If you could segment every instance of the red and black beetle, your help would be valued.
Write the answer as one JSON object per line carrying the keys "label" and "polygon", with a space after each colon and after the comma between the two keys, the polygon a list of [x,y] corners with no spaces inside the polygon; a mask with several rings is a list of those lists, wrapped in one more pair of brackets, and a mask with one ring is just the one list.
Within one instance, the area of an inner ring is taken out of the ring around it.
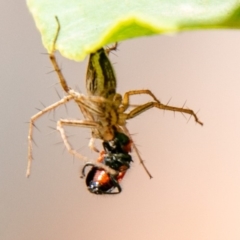
{"label": "red and black beetle", "polygon": [[[120,132],[116,132],[114,140],[108,141],[104,141],[103,144],[104,151],[101,152],[97,162],[101,163],[100,167],[99,165],[92,163],[86,163],[82,170],[82,177],[85,177],[85,171],[87,167],[92,167],[87,174],[86,179],[86,184],[90,192],[96,194],[118,194],[122,191],[121,187],[119,183],[123,178],[126,172],[130,167],[130,163],[132,162],[132,158],[129,152],[131,152],[131,145],[132,143],[128,136]],[[108,168],[114,170],[116,174],[113,174],[106,170]]]}

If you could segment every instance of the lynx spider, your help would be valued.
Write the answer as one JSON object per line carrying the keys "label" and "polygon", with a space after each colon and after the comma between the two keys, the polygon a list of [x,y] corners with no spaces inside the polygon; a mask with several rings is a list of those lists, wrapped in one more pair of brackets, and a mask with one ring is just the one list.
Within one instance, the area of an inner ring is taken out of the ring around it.
{"label": "lynx spider", "polygon": [[[49,55],[51,61],[55,71],[56,71],[61,85],[67,95],[57,102],[47,107],[30,118],[30,121],[28,139],[28,155],[27,178],[30,174],[32,158],[32,141],[33,129],[35,121],[44,114],[66,103],[71,100],[75,101],[79,107],[85,119],[83,120],[76,120],[60,119],[57,123],[57,129],[60,133],[63,141],[68,152],[80,159],[87,160],[87,158],[83,156],[71,147],[64,130],[64,126],[69,126],[86,127],[92,129],[92,136],[89,143],[89,147],[96,151],[98,151],[94,146],[94,140],[97,138],[107,141],[114,139],[114,133],[116,130],[124,133],[129,136],[132,142],[132,145],[138,157],[140,162],[149,176],[151,178],[152,178],[143,161],[136,146],[132,140],[132,138],[126,126],[126,120],[133,118],[153,107],[165,110],[184,113],[188,114],[193,117],[198,124],[203,125],[193,110],[185,108],[181,108],[162,104],[154,95],[150,90],[134,90],[126,92],[123,96],[115,92],[116,88],[109,92],[113,93],[106,96],[102,93],[95,95],[87,85],[88,97],[75,91],[69,87],[59,67],[54,54],[55,46],[60,30],[60,24],[58,19],[56,16],[57,26],[57,31],[53,43],[53,48]],[[148,94],[155,100],[144,104],[137,106],[126,114],[126,110],[130,107],[129,99],[131,95]],[[107,59],[108,59],[107,54],[117,46],[106,50],[102,48],[92,55],[101,53],[101,51],[105,53]],[[97,79],[99,82],[104,81],[108,82],[108,79]],[[97,67],[101,67],[100,61]],[[106,69],[109,70],[113,71],[113,69]],[[105,94],[108,90],[106,88]]]}

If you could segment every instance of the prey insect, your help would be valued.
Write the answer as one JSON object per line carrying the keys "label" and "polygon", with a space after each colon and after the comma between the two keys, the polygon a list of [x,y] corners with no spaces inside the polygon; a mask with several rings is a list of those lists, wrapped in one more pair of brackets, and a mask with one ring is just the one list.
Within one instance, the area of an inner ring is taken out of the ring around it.
{"label": "prey insect", "polygon": [[[78,120],[60,119],[57,123],[57,129],[60,133],[63,141],[69,153],[70,153],[82,160],[86,160],[86,158],[76,151],[69,142],[65,133],[64,126],[70,126],[91,128],[92,136],[90,140],[89,145],[93,150],[98,151],[94,145],[94,141],[96,138],[101,139],[106,142],[113,140],[116,132],[121,132],[128,136],[132,143],[132,147],[135,151],[142,165],[150,178],[152,177],[145,165],[136,147],[126,126],[126,122],[127,120],[135,117],[151,108],[155,108],[188,114],[194,117],[195,121],[201,125],[203,125],[193,110],[185,108],[171,106],[162,104],[154,95],[150,90],[134,90],[126,92],[123,96],[116,92],[116,79],[113,67],[108,57],[108,53],[114,49],[106,49],[101,48],[94,53],[90,54],[89,62],[87,70],[86,85],[88,95],[85,95],[78,92],[69,87],[60,69],[54,54],[56,44],[60,30],[60,24],[56,16],[57,30],[53,43],[52,51],[50,52],[49,56],[53,66],[57,74],[61,85],[66,94],[62,99],[39,112],[31,118],[30,122],[28,138],[28,159],[27,176],[29,176],[31,167],[32,157],[32,137],[34,124],[37,119],[44,114],[66,103],[71,100],[74,100],[79,107],[84,117],[84,120]],[[154,100],[138,106],[127,112],[130,106],[130,97],[138,94],[147,94]]]}
{"label": "prey insect", "polygon": [[122,189],[119,183],[121,182],[128,169],[130,168],[130,163],[132,162],[132,158],[130,154],[132,142],[124,133],[115,132],[115,138],[110,141],[103,141],[103,145],[104,151],[101,152],[97,161],[116,171],[113,174],[107,171],[103,167],[93,163],[86,163],[82,170],[82,179],[85,175],[86,168],[91,167],[90,171],[87,173],[86,180],[86,184],[88,189],[91,193],[98,194],[116,194],[121,193]]}

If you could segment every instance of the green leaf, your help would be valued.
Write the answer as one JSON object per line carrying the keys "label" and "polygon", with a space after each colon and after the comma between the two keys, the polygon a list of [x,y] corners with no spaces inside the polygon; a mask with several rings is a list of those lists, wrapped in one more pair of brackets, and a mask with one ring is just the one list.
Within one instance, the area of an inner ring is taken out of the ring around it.
{"label": "green leaf", "polygon": [[240,28],[240,0],[154,0],[56,0],[27,0],[28,7],[33,16],[37,26],[42,36],[43,45],[50,52],[53,47],[53,40],[56,35],[57,27],[55,16],[58,17],[61,27],[55,48],[59,50],[63,56],[78,61],[84,59],[85,56],[103,46],[112,42],[121,41],[131,38],[143,36],[148,36],[156,34],[171,34],[181,31],[201,29],[222,28]]}

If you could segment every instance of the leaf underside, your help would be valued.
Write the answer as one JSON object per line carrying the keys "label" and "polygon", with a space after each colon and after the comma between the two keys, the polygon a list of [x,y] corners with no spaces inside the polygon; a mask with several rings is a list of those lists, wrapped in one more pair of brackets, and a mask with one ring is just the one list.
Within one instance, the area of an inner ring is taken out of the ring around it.
{"label": "leaf underside", "polygon": [[82,60],[90,53],[107,44],[141,36],[148,36],[156,34],[173,34],[181,31],[211,29],[227,29],[225,28],[238,29],[240,26],[240,0],[229,0],[227,1],[219,0],[124,0],[120,1],[116,0],[61,0],[56,1],[46,0],[27,0],[27,4],[30,11],[41,34],[44,47],[50,52],[53,50],[53,39],[55,38],[57,30],[57,24],[55,16],[59,19],[61,29],[56,42],[55,49],[59,50],[62,55],[70,59],[78,61]]}

